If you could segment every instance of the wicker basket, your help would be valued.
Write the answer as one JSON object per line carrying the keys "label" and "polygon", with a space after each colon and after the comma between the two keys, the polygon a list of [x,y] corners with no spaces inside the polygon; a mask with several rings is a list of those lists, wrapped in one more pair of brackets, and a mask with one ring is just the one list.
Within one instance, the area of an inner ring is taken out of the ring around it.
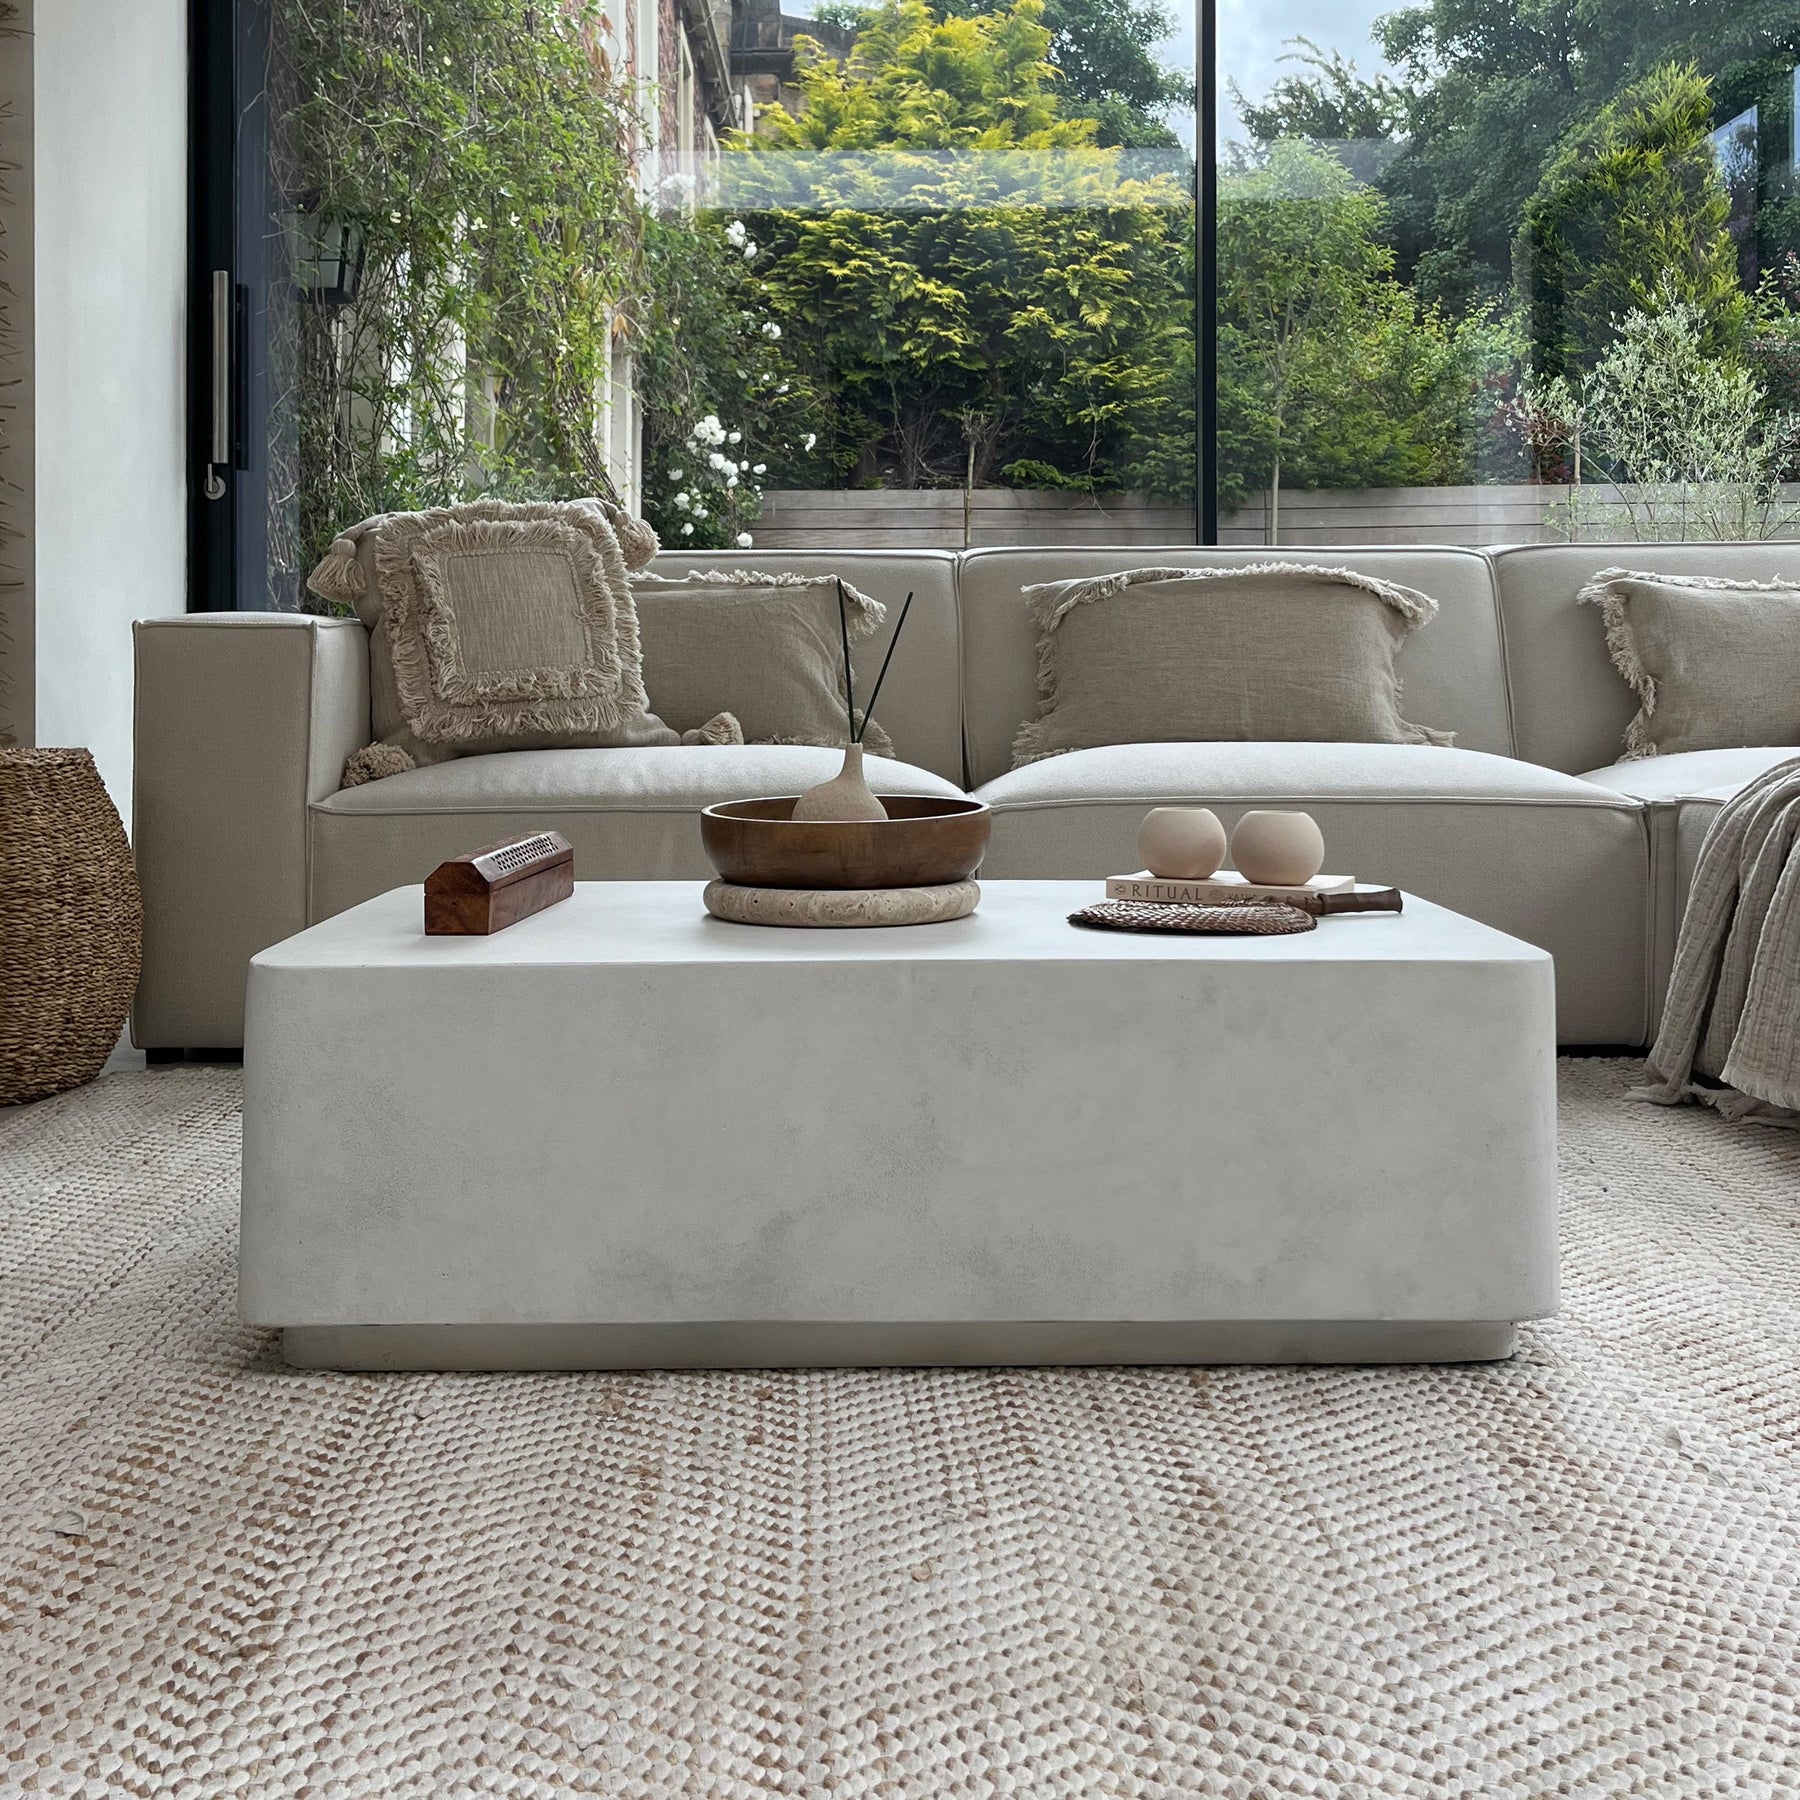
{"label": "wicker basket", "polygon": [[136,987],[141,960],[142,908],[129,842],[89,751],[82,749],[0,749],[0,1105],[35,1100],[79,1085],[96,1077],[116,1044]]}

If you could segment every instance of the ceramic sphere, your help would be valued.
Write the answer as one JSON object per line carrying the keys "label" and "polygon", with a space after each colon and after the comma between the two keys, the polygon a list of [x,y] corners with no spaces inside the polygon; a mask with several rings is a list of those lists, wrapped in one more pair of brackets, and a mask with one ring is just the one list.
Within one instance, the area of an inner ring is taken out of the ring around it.
{"label": "ceramic sphere", "polygon": [[1272,886],[1300,886],[1311,880],[1323,867],[1325,851],[1322,834],[1313,817],[1303,811],[1252,810],[1243,814],[1232,834],[1230,846],[1235,869],[1249,882]]}
{"label": "ceramic sphere", "polygon": [[1211,876],[1224,860],[1228,839],[1219,818],[1208,808],[1164,807],[1150,810],[1141,825],[1137,841],[1140,865],[1152,875],[1165,879],[1201,880]]}

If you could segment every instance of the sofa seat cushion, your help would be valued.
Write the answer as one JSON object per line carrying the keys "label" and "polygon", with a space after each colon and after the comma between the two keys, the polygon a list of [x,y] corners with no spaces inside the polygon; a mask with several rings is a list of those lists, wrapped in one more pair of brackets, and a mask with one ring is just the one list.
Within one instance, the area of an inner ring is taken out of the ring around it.
{"label": "sofa seat cushion", "polygon": [[1457,800],[1534,798],[1603,806],[1615,800],[1582,779],[1503,756],[1446,747],[1372,743],[1257,742],[1120,744],[1073,752],[1008,772],[976,790],[996,810],[1064,802],[1108,802],[1149,805],[1173,796],[1177,803],[1199,783],[1214,798],[1267,806],[1290,794],[1297,805],[1313,799]]}
{"label": "sofa seat cushion", "polygon": [[[444,859],[515,833],[548,828],[559,830],[574,846],[576,879],[700,879],[712,874],[701,850],[697,813],[717,801],[801,792],[839,771],[842,751],[810,746],[683,746],[514,752],[456,759],[330,794],[310,808],[309,919],[315,923],[392,887],[419,882]],[[864,767],[877,793],[960,797],[962,789],[930,771],[886,758],[870,758]]]}
{"label": "sofa seat cushion", "polygon": [[1003,775],[976,790],[997,814],[984,875],[990,878],[1099,878],[1137,868],[1135,837],[1145,810],[1159,804],[1207,804],[1230,826],[1249,807],[1298,807],[1312,812],[1325,834],[1327,871],[1405,888],[1549,950],[1557,959],[1559,1036],[1566,1043],[1640,1044],[1648,1026],[1650,851],[1644,808],[1636,799],[1540,766],[1478,751],[1394,744],[1208,743],[1110,746],[1050,758]]}
{"label": "sofa seat cushion", "polygon": [[1800,747],[1757,747],[1752,746],[1691,751],[1633,759],[1587,773],[1580,779],[1649,802],[1677,801],[1718,790],[1734,793],[1777,764],[1800,757]]}
{"label": "sofa seat cushion", "polygon": [[1704,836],[1719,808],[1750,782],[1777,764],[1800,756],[1800,748],[1750,746],[1689,751],[1635,758],[1592,771],[1581,778],[1646,805],[1657,877],[1653,890],[1651,918],[1654,1006],[1651,1024],[1654,1031],[1672,968],[1679,929]]}
{"label": "sofa seat cushion", "polygon": [[1703,843],[1721,809],[1740,792],[1746,781],[1681,796],[1677,806],[1674,857],[1674,917],[1677,922],[1685,910]]}
{"label": "sofa seat cushion", "polygon": [[[539,806],[593,810],[693,811],[722,800],[799,792],[839,772],[843,751],[823,747],[759,745],[693,746],[528,751],[459,759],[331,794],[319,803],[322,811],[347,816],[424,812],[464,812]],[[879,793],[961,795],[962,790],[936,774],[893,759],[871,756],[865,765],[870,784]]]}

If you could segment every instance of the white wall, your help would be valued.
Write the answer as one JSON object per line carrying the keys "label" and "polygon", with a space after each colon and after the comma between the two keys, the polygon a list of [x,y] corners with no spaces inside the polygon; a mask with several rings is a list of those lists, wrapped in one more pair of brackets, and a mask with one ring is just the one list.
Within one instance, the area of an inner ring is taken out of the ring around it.
{"label": "white wall", "polygon": [[184,389],[187,125],[186,0],[39,0],[34,9],[36,553],[36,743],[90,746],[121,814],[130,819],[133,618],[182,613],[186,604]]}
{"label": "white wall", "polygon": [[33,742],[35,710],[33,580],[34,410],[32,302],[32,73],[30,0],[0,0],[0,744]]}

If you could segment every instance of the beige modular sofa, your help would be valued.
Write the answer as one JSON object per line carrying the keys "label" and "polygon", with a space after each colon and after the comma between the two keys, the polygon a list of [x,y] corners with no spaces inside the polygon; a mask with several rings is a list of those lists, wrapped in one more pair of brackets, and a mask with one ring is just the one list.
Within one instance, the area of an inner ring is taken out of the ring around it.
{"label": "beige modular sofa", "polygon": [[[1416,547],[1280,550],[1279,558],[1353,567],[1433,594],[1441,610],[1401,655],[1408,717],[1458,733],[1456,747],[1319,743],[1140,743],[1088,750],[1011,769],[1011,739],[1035,707],[1036,632],[1019,591],[1027,583],[1153,564],[1212,566],[1269,560],[1271,552],[1177,548],[665,554],[665,572],[712,565],[842,572],[883,601],[918,596],[879,709],[898,759],[875,765],[882,792],[976,792],[996,810],[987,877],[1097,878],[1134,867],[1136,826],[1152,804],[1213,804],[1228,825],[1249,806],[1306,806],[1322,823],[1331,867],[1407,888],[1552,951],[1556,961],[1559,1037],[1569,1044],[1644,1045],[1653,1034],[1686,887],[1706,825],[1722,800],[1795,747],[1718,750],[1619,764],[1620,739],[1636,703],[1607,658],[1598,613],[1574,598],[1593,572],[1610,564],[1761,579],[1800,576],[1800,546],[1766,545],[1580,545],[1487,550]],[[370,738],[367,635],[356,621],[238,613],[143,621],[137,629],[135,838],[146,909],[145,961],[132,1033],[149,1050],[241,1045],[246,964],[256,951],[389,888],[419,881],[443,858],[522,829],[553,827],[571,839],[581,879],[697,878],[706,875],[694,813],[717,799],[796,791],[835,769],[835,752],[794,746],[546,751],[463,758],[348,790],[337,787],[344,758]],[[886,646],[886,631],[861,645],[859,671],[866,683]]]}

